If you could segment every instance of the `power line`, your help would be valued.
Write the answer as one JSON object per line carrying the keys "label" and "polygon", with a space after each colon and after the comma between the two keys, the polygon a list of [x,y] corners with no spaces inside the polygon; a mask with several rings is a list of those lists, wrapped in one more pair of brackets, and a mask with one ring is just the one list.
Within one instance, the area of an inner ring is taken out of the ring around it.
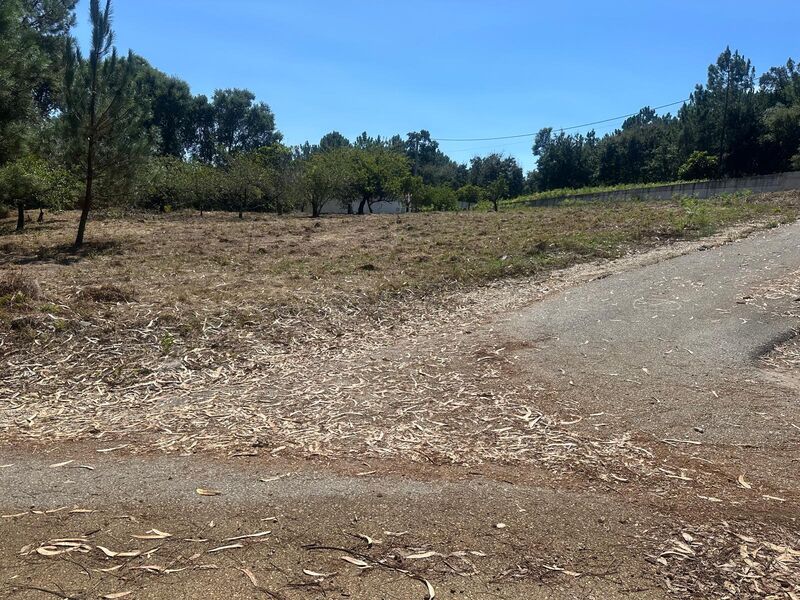
{"label": "power line", "polygon": [[[495,141],[530,137],[534,137],[538,132],[529,133],[505,136],[474,138],[433,138],[434,141],[441,142],[466,142],[489,141]],[[555,131],[565,131],[584,128],[589,126],[601,124],[624,119],[638,115],[638,110],[637,112],[583,124],[560,128],[554,128]],[[689,99],[682,100],[655,107],[652,110],[658,110],[687,102]]]}

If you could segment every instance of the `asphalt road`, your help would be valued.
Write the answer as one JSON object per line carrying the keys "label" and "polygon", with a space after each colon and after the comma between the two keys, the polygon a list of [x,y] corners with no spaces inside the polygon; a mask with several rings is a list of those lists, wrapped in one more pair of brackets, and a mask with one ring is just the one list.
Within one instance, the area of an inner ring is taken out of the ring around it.
{"label": "asphalt road", "polygon": [[800,300],[796,296],[771,294],[764,291],[800,268],[800,223],[776,228],[722,246],[689,254],[594,281],[551,296],[510,318],[500,331],[515,340],[533,342],[533,349],[524,355],[519,369],[534,380],[548,379],[585,411],[604,410],[622,419],[628,427],[663,437],[685,437],[725,444],[780,444],[798,436],[791,423],[800,423],[799,391],[777,384],[758,364],[758,357],[794,333],[799,321],[785,316],[786,311],[800,311]]}

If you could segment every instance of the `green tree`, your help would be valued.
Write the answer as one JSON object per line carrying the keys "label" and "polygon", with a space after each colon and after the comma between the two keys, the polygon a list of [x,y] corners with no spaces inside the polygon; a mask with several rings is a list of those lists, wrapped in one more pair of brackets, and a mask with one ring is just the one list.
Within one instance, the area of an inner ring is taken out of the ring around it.
{"label": "green tree", "polygon": [[464,185],[457,191],[458,201],[467,206],[468,210],[471,209],[483,199],[485,194],[483,188],[472,184]]}
{"label": "green tree", "polygon": [[146,117],[142,125],[151,134],[151,143],[156,154],[183,158],[191,149],[196,129],[193,121],[195,100],[191,93],[189,85],[183,80],[169,76],[150,65],[145,59],[137,56],[135,60],[135,81],[137,96],[146,106],[145,111]]}
{"label": "green tree", "polygon": [[16,205],[18,214],[16,229],[20,233],[25,227],[25,209],[40,208],[40,220],[43,220],[43,209],[48,208],[57,210],[71,206],[74,201],[77,190],[77,183],[68,171],[62,168],[53,166],[41,159],[31,156],[27,156],[0,167],[0,199],[4,204]]}
{"label": "green tree", "polygon": [[92,28],[92,42],[89,57],[85,59],[78,48],[70,48],[67,54],[64,123],[72,143],[73,158],[79,161],[84,173],[85,191],[81,207],[81,215],[75,242],[75,248],[82,246],[89,214],[94,200],[96,181],[102,183],[107,195],[132,185],[138,168],[149,150],[142,126],[141,104],[134,95],[133,80],[135,65],[132,53],[125,59],[120,59],[113,47],[113,32],[111,26],[111,0],[107,0],[102,10],[99,0],[90,0],[90,17]]}
{"label": "green tree", "polygon": [[350,183],[352,194],[359,202],[358,214],[363,215],[367,207],[372,213],[372,207],[374,203],[385,201],[397,197],[401,189],[401,182],[409,173],[409,164],[407,158],[401,153],[387,149],[380,144],[368,144],[363,148],[357,148],[347,153],[351,159],[349,167],[352,173]]}
{"label": "green tree", "polygon": [[320,151],[324,152],[340,148],[350,147],[350,143],[347,138],[337,131],[332,131],[332,132],[325,134],[320,140],[318,147]]}
{"label": "green tree", "polygon": [[708,179],[714,176],[718,169],[718,159],[705,151],[695,151],[689,157],[685,163],[679,168],[678,173],[679,178],[683,180],[695,180]]}
{"label": "green tree", "polygon": [[509,188],[504,176],[502,176],[493,182],[487,187],[486,196],[491,202],[495,212],[499,212],[499,205],[500,201],[509,197]]}
{"label": "green tree", "polygon": [[248,90],[240,89],[216,90],[212,101],[215,140],[225,153],[254,151],[261,147],[282,141],[282,135],[275,127],[275,117],[268,105],[262,102],[255,102],[255,95]]}
{"label": "green tree", "polygon": [[319,218],[326,203],[330,201],[338,201],[349,204],[350,200],[349,191],[352,184],[351,176],[353,171],[349,167],[353,156],[344,149],[340,148],[326,152],[314,153],[302,162],[300,185],[304,199],[310,204],[313,218]]}
{"label": "green tree", "polygon": [[64,48],[67,42],[70,29],[75,22],[74,11],[76,0],[1,0],[0,5],[0,165],[24,154],[27,150],[34,130],[45,121],[53,109],[57,108],[63,70]]}

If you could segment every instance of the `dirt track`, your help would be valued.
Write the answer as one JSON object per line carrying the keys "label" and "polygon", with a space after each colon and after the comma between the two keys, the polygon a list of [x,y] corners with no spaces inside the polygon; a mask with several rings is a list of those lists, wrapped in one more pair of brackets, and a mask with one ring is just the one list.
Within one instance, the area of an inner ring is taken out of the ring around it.
{"label": "dirt track", "polygon": [[[32,456],[24,447],[0,453],[1,513],[0,528],[0,581],[4,594],[21,598],[94,598],[115,592],[133,591],[129,598],[278,597],[426,598],[428,580],[440,598],[663,598],[672,595],[796,598],[800,591],[800,485],[797,481],[800,411],[791,376],[779,378],[757,367],[756,354],[797,326],[795,298],[788,294],[798,277],[800,226],[790,225],[717,248],[640,266],[666,257],[661,253],[557,276],[545,286],[520,281],[477,293],[506,299],[487,325],[460,314],[423,335],[380,338],[360,382],[342,403],[368,403],[370,379],[383,383],[379,364],[392,362],[391,377],[413,381],[347,423],[364,436],[347,436],[347,429],[322,430],[311,458],[282,458],[278,444],[256,456],[128,456],[128,449],[97,453],[131,441],[103,440],[74,446],[42,447]],[[78,537],[79,550],[51,557],[35,553],[47,540]],[[106,557],[96,546],[116,550],[156,551],[148,557]],[[422,463],[402,459],[403,450],[421,444],[430,446]],[[414,400],[402,414],[380,413],[405,393]],[[154,528],[174,535],[161,541],[132,538]],[[436,440],[446,438],[464,451],[436,453]],[[196,487],[220,490],[220,496],[198,496]],[[262,536],[226,542],[226,538],[269,531]],[[366,563],[367,570],[341,559],[343,555]],[[572,283],[595,276],[605,277],[573,288]],[[240,543],[244,546],[210,553],[216,547]],[[301,416],[311,423],[320,405]],[[453,357],[440,350],[449,338]],[[360,534],[382,541],[370,546]],[[308,576],[303,569],[335,576]],[[401,558],[434,551],[426,558]],[[429,407],[425,394],[438,397]]]}

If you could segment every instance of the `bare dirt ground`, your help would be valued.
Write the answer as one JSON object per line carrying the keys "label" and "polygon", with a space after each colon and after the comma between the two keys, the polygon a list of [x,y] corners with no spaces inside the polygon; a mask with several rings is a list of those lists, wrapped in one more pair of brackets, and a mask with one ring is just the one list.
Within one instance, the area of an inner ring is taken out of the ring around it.
{"label": "bare dirt ground", "polygon": [[[38,265],[46,309],[15,324],[13,345],[28,328],[37,353],[8,353],[4,366],[0,464],[0,590],[9,597],[250,598],[536,598],[800,598],[800,488],[796,479],[800,425],[790,335],[796,325],[798,225],[762,232],[745,225],[705,238],[524,278],[375,303],[402,314],[402,319],[346,304],[323,314],[298,307],[276,314],[267,302],[258,318],[271,317],[268,337],[249,306],[221,305],[243,320],[233,334],[218,306],[236,279],[205,283],[210,310],[197,310],[191,331],[179,310],[180,286],[166,286],[177,304],[172,323],[163,302],[127,297],[125,286],[80,286],[80,270],[49,259]],[[64,276],[73,278],[76,294],[96,294],[84,304],[59,295]],[[197,285],[200,276],[178,260],[172,277]],[[59,335],[39,335],[43,321]],[[94,261],[122,260],[101,251]],[[116,310],[139,318],[116,319]]]}

